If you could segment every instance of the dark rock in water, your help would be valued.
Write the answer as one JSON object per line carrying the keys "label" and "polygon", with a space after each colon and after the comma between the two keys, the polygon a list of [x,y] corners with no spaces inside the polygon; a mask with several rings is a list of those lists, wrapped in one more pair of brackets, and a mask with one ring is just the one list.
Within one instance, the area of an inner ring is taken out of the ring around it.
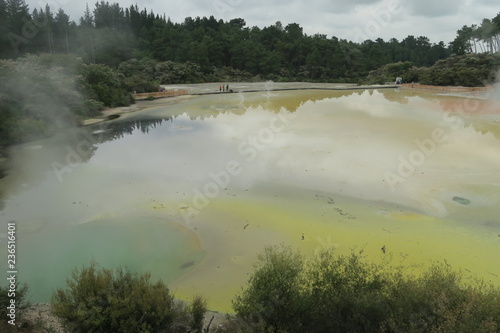
{"label": "dark rock in water", "polygon": [[194,265],[194,261],[191,261],[187,262],[181,265],[180,268],[183,269],[187,268]]}
{"label": "dark rock in water", "polygon": [[470,204],[470,200],[468,200],[468,199],[456,196],[454,196],[453,199],[453,201],[457,202],[463,205],[468,205]]}
{"label": "dark rock in water", "polygon": [[116,119],[120,117],[121,116],[117,114],[113,114],[106,117],[107,120],[112,120]]}

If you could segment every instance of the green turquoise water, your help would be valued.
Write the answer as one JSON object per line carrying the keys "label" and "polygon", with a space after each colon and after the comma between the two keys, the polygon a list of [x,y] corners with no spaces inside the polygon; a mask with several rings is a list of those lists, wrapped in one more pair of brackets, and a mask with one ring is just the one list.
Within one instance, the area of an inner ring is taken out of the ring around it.
{"label": "green turquoise water", "polygon": [[44,231],[18,239],[18,276],[24,281],[29,283],[32,302],[40,302],[49,300],[55,288],[62,288],[74,268],[79,268],[94,261],[102,267],[109,268],[127,267],[134,272],[151,272],[153,281],[160,279],[170,282],[175,280],[193,264],[203,258],[204,254],[196,240],[189,231],[173,224],[166,219],[136,216],[136,217],[125,216],[113,218],[103,218],[87,223]]}

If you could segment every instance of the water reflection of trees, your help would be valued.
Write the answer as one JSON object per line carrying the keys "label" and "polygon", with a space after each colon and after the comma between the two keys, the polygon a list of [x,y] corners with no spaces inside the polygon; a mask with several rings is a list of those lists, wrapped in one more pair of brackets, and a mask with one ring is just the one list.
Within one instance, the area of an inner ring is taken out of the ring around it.
{"label": "water reflection of trees", "polygon": [[111,141],[119,140],[128,135],[131,135],[138,130],[143,133],[147,134],[153,129],[161,126],[167,122],[171,123],[178,117],[182,115],[187,116],[192,120],[203,120],[209,118],[216,118],[222,114],[230,114],[241,115],[245,114],[247,109],[261,107],[269,111],[275,112],[279,112],[284,109],[290,112],[294,112],[309,101],[314,103],[325,99],[338,98],[350,96],[355,94],[359,95],[363,94],[366,90],[352,90],[340,91],[336,90],[332,95],[325,94],[326,90],[318,90],[317,94],[313,93],[309,95],[298,94],[286,95],[282,97],[265,99],[254,101],[244,101],[242,108],[225,110],[216,114],[212,113],[192,115],[183,111],[169,117],[159,118],[139,118],[123,120],[116,120],[97,124],[84,129],[84,131],[80,131],[73,139],[68,142],[72,149],[77,150],[82,141],[89,141],[93,144],[88,153],[81,157],[85,161],[89,160],[98,148],[98,144]]}
{"label": "water reflection of trees", "polygon": [[330,91],[323,89],[309,89],[309,94],[294,93],[282,94],[271,91],[268,97],[264,96],[256,100],[252,99],[243,100],[241,105],[237,108],[228,109],[215,113],[210,110],[205,114],[201,114],[197,112],[190,112],[187,110],[172,110],[170,117],[156,118],[136,118],[124,120],[116,120],[97,124],[85,129],[90,131],[75,140],[71,140],[70,146],[76,147],[82,140],[86,140],[91,134],[93,146],[89,155],[85,156],[85,160],[89,159],[95,151],[99,143],[118,140],[128,135],[132,135],[134,131],[139,131],[146,134],[152,129],[162,126],[167,122],[171,123],[177,118],[181,116],[187,117],[192,120],[214,119],[223,114],[227,114],[244,115],[248,109],[262,108],[271,112],[279,112],[284,109],[290,112],[295,112],[307,102],[316,102],[328,99],[338,99],[356,95],[360,96],[367,93],[372,96],[376,91],[381,94],[388,101],[403,104],[408,104],[413,97],[418,97],[435,102],[437,101],[444,110],[449,111],[456,111],[460,106],[461,99],[451,99],[456,102],[451,104],[450,100],[434,94],[427,94],[420,91],[392,89],[355,89]]}
{"label": "water reflection of trees", "polygon": [[[35,143],[29,143],[24,146],[17,147],[15,152],[16,158],[4,166],[0,165],[0,179],[9,174],[9,172],[5,172],[6,167],[18,169],[18,173],[29,176],[30,184],[34,186],[47,177],[47,173],[56,177],[60,181],[81,164],[89,161],[96,153],[101,143],[123,139],[126,135],[131,135],[137,130],[143,133],[148,133],[153,129],[163,125],[167,122],[172,122],[173,118],[168,118],[120,120],[105,122],[91,126],[75,129],[47,139],[37,141],[36,144],[44,149],[33,149],[29,147]],[[3,197],[2,189],[4,185],[0,184],[0,199]],[[3,202],[0,200],[0,210],[3,210]],[[36,164],[31,162],[36,160]]]}
{"label": "water reflection of trees", "polygon": [[[293,93],[280,95],[279,92],[271,92],[269,98],[264,97],[257,100],[252,99],[244,100],[239,108],[234,108],[215,113],[211,112],[204,114],[182,110],[175,111],[169,117],[155,118],[144,118],[144,116],[135,118],[128,118],[124,120],[119,119],[98,124],[81,129],[78,133],[70,138],[66,143],[75,150],[86,140],[92,142],[92,148],[87,150],[90,152],[81,157],[87,160],[93,156],[98,144],[110,141],[120,140],[127,135],[131,135],[136,131],[146,134],[153,129],[163,126],[166,122],[171,123],[177,118],[181,116],[187,117],[192,120],[202,120],[210,118],[216,118],[222,114],[227,114],[244,115],[248,109],[262,108],[271,112],[279,112],[285,109],[289,112],[295,112],[306,103],[311,102],[315,103],[322,100],[343,98],[355,95],[360,96],[367,93],[373,95],[376,91],[363,89],[355,90],[339,90],[331,91],[319,89],[317,90],[309,90],[310,94]],[[403,104],[408,104],[412,97],[418,97],[433,101],[438,101],[444,110],[454,111],[458,108],[460,99],[455,99],[457,103],[450,103],[450,101],[434,94],[427,94],[416,91],[404,91],[389,89],[377,89],[378,93],[382,94],[387,101]],[[272,95],[275,93],[279,95]]]}
{"label": "water reflection of trees", "polygon": [[[277,113],[284,109],[290,112],[294,112],[296,111],[307,102],[311,102],[315,103],[327,99],[335,99],[350,96],[355,94],[362,95],[366,90],[347,90],[343,91],[338,89],[334,90],[320,89],[306,89],[312,93],[308,95],[298,94],[288,94],[278,98],[273,98],[272,94],[277,92],[270,92],[270,98],[265,97],[257,101],[245,101],[244,106],[247,108],[258,108],[260,107]],[[327,93],[332,92],[332,95]]]}
{"label": "water reflection of trees", "polygon": [[[128,118],[124,120],[117,119],[113,121],[105,122],[81,129],[77,134],[72,136],[65,142],[72,150],[77,151],[83,161],[89,160],[94,154],[100,143],[119,140],[138,131],[145,134],[167,123],[172,123],[177,118],[181,116],[187,117],[192,120],[214,119],[223,114],[244,115],[248,109],[262,108],[271,112],[279,112],[284,109],[290,112],[295,112],[307,102],[316,102],[328,99],[337,99],[356,95],[360,96],[367,93],[373,95],[376,91],[363,89],[343,91],[339,90],[331,91],[320,89],[312,90],[310,94],[290,93],[292,94],[274,95],[272,91],[268,98],[264,97],[257,100],[249,99],[243,101],[239,108],[234,108],[215,113],[211,111],[204,114],[182,110],[174,111],[169,117],[157,118]],[[433,101],[438,101],[443,109],[447,111],[456,111],[459,106],[460,99],[452,99],[457,103],[451,103],[450,100],[434,94],[427,94],[417,91],[405,91],[389,89],[376,89],[388,101],[407,105],[412,97],[418,97]],[[66,153],[68,149],[61,146],[62,153]],[[87,149],[81,149],[83,145]]]}
{"label": "water reflection of trees", "polygon": [[118,121],[106,122],[80,129],[73,133],[68,133],[64,144],[59,144],[53,147],[57,152],[55,154],[55,161],[63,165],[67,164],[68,155],[72,159],[78,162],[86,162],[93,157],[98,148],[99,144],[122,139],[127,135],[132,135],[134,131],[139,131],[146,134],[150,132],[150,130],[160,126],[166,122],[172,122],[172,117],[167,118],[145,119],[138,119],[123,121]]}
{"label": "water reflection of trees", "polygon": [[394,102],[401,104],[408,104],[409,102],[409,97],[412,97],[407,94],[408,93],[403,93],[402,91],[393,89],[380,89],[379,92],[381,92],[383,96],[387,101]]}
{"label": "water reflection of trees", "polygon": [[145,134],[149,133],[151,129],[157,128],[166,122],[172,123],[173,119],[171,116],[166,118],[140,119],[129,120],[125,121],[116,121],[104,123],[97,127],[93,128],[93,135],[96,139],[96,143],[100,143],[122,139],[124,136],[133,134],[134,131],[138,130]]}

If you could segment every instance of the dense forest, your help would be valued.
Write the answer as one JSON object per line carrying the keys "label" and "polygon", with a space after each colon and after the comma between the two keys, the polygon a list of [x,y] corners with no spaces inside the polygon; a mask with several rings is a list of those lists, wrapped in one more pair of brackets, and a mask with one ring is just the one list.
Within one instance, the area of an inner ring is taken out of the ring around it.
{"label": "dense forest", "polygon": [[374,41],[368,40],[359,44],[320,34],[309,36],[304,33],[302,28],[297,22],[284,25],[279,21],[268,27],[247,27],[244,19],[238,18],[225,22],[212,17],[188,17],[181,23],[174,23],[167,18],[145,9],[140,10],[137,5],[122,9],[117,3],[97,2],[92,12],[88,7],[78,23],[72,22],[63,10],[53,13],[50,7],[36,8],[31,13],[23,0],[0,0],[0,20],[2,27],[0,58],[14,58],[25,53],[68,53],[77,55],[87,63],[101,63],[116,69],[123,62],[132,59],[153,59],[160,62],[169,61],[180,63],[190,62],[198,65],[201,72],[206,75],[214,72],[214,68],[229,67],[268,79],[279,78],[329,81],[334,80],[354,80],[366,76],[369,71],[388,63],[411,60],[416,66],[428,66],[452,54],[443,41],[433,45],[426,36],[409,36],[401,41],[394,39],[386,41],[380,38]]}
{"label": "dense forest", "polygon": [[[133,5],[124,9],[118,3],[97,2],[92,10],[88,6],[78,22],[72,21],[61,8],[56,12],[50,7],[30,9],[24,0],[0,0],[0,123],[0,144],[15,143],[50,134],[56,129],[78,121],[78,117],[88,117],[96,114],[104,107],[115,107],[133,103],[131,92],[156,91],[160,84],[241,81],[287,81],[383,83],[401,76],[407,81],[445,85],[480,85],[495,79],[495,71],[500,65],[500,13],[493,19],[484,19],[480,25],[465,26],[457,31],[457,38],[448,45],[443,42],[433,43],[425,36],[409,36],[400,41],[393,38],[387,41],[380,38],[357,43],[320,34],[306,35],[298,23],[283,24],[279,21],[268,27],[248,27],[242,17],[226,21],[212,17],[188,17],[182,22],[173,22],[167,17]],[[42,109],[57,110],[49,114]]]}
{"label": "dense forest", "polygon": [[[74,54],[86,63],[103,64],[117,70],[122,63],[132,60],[149,60],[148,65],[167,62],[192,65],[187,68],[194,72],[199,81],[215,78],[222,72],[240,72],[252,76],[258,75],[265,79],[324,81],[355,81],[365,77],[369,72],[389,63],[409,62],[418,67],[428,67],[454,53],[458,55],[483,52],[496,53],[500,48],[500,13],[493,19],[484,19],[481,25],[465,26],[457,31],[457,38],[448,46],[442,41],[433,44],[426,36],[409,36],[400,41],[394,38],[386,41],[380,38],[357,43],[320,34],[307,35],[298,23],[284,25],[279,21],[268,27],[248,27],[244,19],[238,18],[226,22],[214,17],[188,17],[181,23],[175,23],[165,16],[133,5],[124,9],[117,3],[97,2],[93,11],[88,7],[76,24],[61,8],[55,14],[50,7],[29,9],[24,0],[0,0],[0,58],[8,59],[16,58],[27,53]],[[160,83],[169,83],[180,78],[168,75],[168,64]],[[180,80],[194,79],[187,77]]]}

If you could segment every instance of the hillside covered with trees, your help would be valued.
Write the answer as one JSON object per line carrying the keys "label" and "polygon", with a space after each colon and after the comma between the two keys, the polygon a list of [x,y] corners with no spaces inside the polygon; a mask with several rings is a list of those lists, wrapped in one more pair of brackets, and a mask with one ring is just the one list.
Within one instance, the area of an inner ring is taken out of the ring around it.
{"label": "hillside covered with trees", "polygon": [[495,53],[500,49],[500,13],[492,19],[484,19],[480,25],[465,26],[457,31],[457,38],[448,46],[442,41],[433,44],[426,36],[409,36],[400,41],[393,38],[387,41],[380,38],[357,43],[321,34],[307,35],[298,23],[283,24],[279,21],[268,27],[248,27],[244,19],[238,18],[226,21],[212,17],[188,17],[182,22],[173,22],[165,16],[134,5],[124,8],[117,3],[97,2],[92,10],[88,7],[76,23],[60,8],[55,14],[50,7],[30,9],[23,0],[0,0],[0,58],[13,59],[28,53],[71,54],[81,58],[84,63],[99,63],[117,70],[122,63],[132,60],[142,61],[150,69],[159,63],[168,62],[160,68],[167,74],[172,70],[172,63],[186,65],[194,75],[180,78],[175,75],[163,75],[159,83],[170,83],[178,79],[204,81],[218,78],[221,73],[230,74],[235,73],[246,78],[257,76],[263,79],[323,81],[356,81],[365,77],[369,72],[389,63],[409,62],[418,67],[430,67],[440,60],[446,59],[453,53],[459,55],[484,52]]}
{"label": "hillside covered with trees", "polygon": [[53,14],[50,7],[29,9],[23,0],[0,0],[0,29],[7,33],[0,33],[0,58],[14,58],[25,53],[74,54],[82,58],[87,63],[101,63],[116,69],[123,62],[132,59],[152,59],[160,62],[169,61],[180,63],[190,62],[198,65],[203,75],[214,74],[214,68],[230,67],[235,70],[245,71],[254,76],[259,74],[265,79],[295,79],[328,81],[337,80],[355,80],[365,76],[370,71],[390,62],[411,61],[417,66],[429,66],[449,56],[451,52],[442,41],[433,45],[426,36],[409,36],[401,41],[394,39],[386,41],[380,38],[374,41],[368,40],[360,44],[320,34],[306,35],[298,23],[283,24],[278,21],[273,25],[263,28],[247,26],[244,19],[238,18],[225,22],[214,17],[188,17],[181,23],[172,22],[166,17],[136,6],[122,8],[118,3],[97,2],[93,10],[88,8],[77,23],[71,20],[62,9]]}

